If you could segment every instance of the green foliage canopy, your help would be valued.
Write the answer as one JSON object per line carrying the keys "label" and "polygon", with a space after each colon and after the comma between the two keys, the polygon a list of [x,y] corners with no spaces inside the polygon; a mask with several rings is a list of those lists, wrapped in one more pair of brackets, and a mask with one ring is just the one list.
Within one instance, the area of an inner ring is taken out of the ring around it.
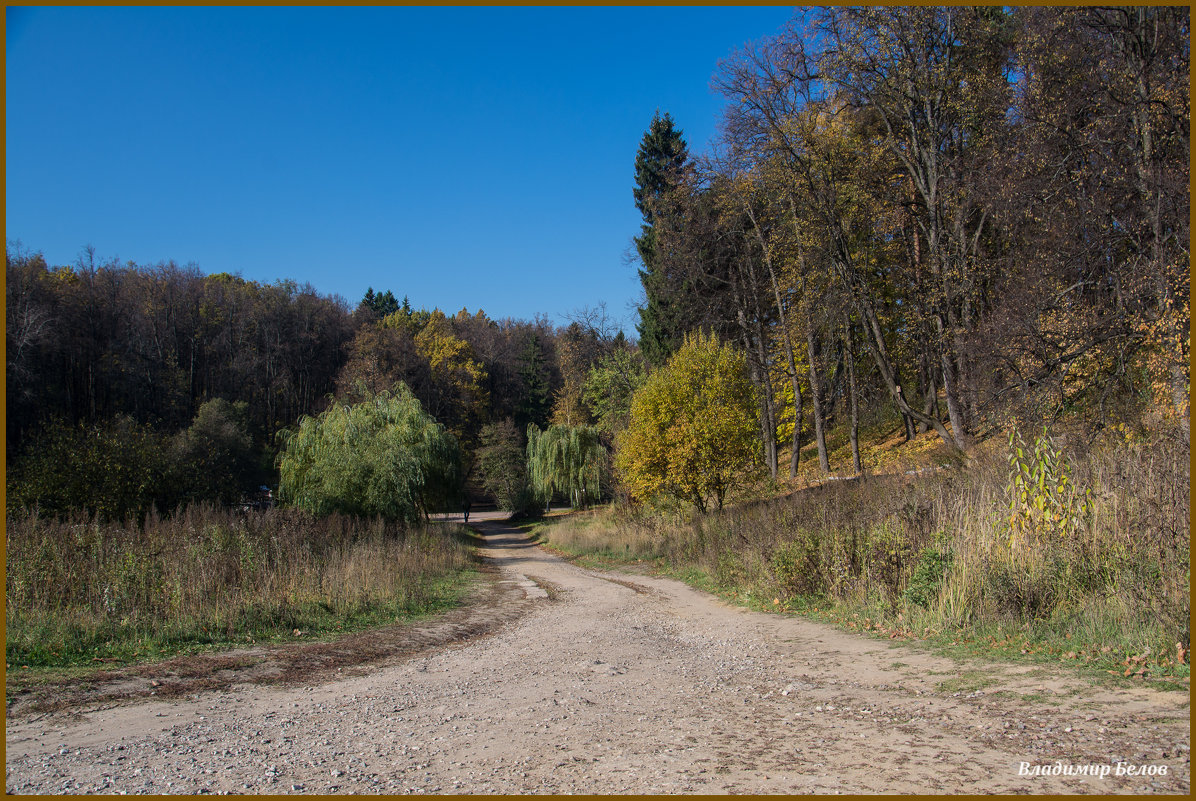
{"label": "green foliage canopy", "polygon": [[532,497],[528,482],[526,453],[520,435],[511,418],[483,426],[480,433],[480,444],[476,456],[476,467],[485,489],[495,497],[499,508],[518,513],[530,512],[536,508],[536,499]]}
{"label": "green foliage canopy", "polygon": [[445,508],[459,500],[462,489],[461,453],[456,438],[428,415],[406,385],[398,382],[392,391],[384,391],[355,404],[336,404],[316,417],[304,416],[296,429],[287,432],[280,460],[280,496],[283,501],[320,516],[335,512],[364,516],[376,516],[414,522],[433,510]]}
{"label": "green foliage canopy", "polygon": [[645,382],[646,374],[643,358],[629,348],[617,348],[603,358],[589,370],[583,389],[583,398],[597,420],[597,427],[611,438],[626,427],[633,393]]}
{"label": "green foliage canopy", "polygon": [[92,426],[70,425],[61,420],[53,420],[44,425],[14,464],[7,477],[7,499],[10,506],[36,508],[44,515],[64,515],[77,508],[102,519],[119,521],[170,505],[169,486],[172,482],[168,443],[149,426],[137,423],[129,416],[121,416]]}
{"label": "green foliage canopy", "polygon": [[533,333],[528,339],[518,359],[518,373],[523,385],[523,392],[517,405],[514,418],[516,425],[536,424],[541,425],[547,423],[552,403],[552,391],[548,370],[547,361],[542,350],[543,344],[538,334]]}
{"label": "green foliage canopy", "polygon": [[655,207],[656,201],[676,185],[681,171],[688,160],[688,148],[682,133],[668,113],[662,115],[657,111],[643,137],[635,159],[635,187],[633,192],[636,206],[642,213],[644,221],[635,243],[643,268],[638,272],[646,292],[647,304],[640,311],[640,322],[637,326],[645,356],[654,364],[662,362],[675,348],[680,333],[677,329],[681,323],[662,295],[664,284],[658,263],[656,225],[658,211]]}
{"label": "green foliage canopy", "polygon": [[202,403],[191,426],[175,435],[172,442],[172,454],[178,476],[180,500],[218,500],[226,504],[235,503],[246,490],[265,479],[258,463],[258,455],[249,432],[248,405],[245,401],[230,402],[222,398],[214,398]]}
{"label": "green foliage canopy", "polygon": [[606,451],[599,440],[597,429],[591,426],[553,425],[542,431],[533,424],[528,427],[527,459],[529,480],[541,503],[547,504],[555,492],[567,496],[574,508],[584,507],[596,501],[600,496],[601,474]]}

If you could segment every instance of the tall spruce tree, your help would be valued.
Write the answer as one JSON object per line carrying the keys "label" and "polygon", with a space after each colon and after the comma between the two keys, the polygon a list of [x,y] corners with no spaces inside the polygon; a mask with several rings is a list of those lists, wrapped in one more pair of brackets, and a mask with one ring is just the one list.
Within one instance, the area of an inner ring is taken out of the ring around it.
{"label": "tall spruce tree", "polygon": [[552,403],[552,390],[548,375],[547,360],[543,352],[541,340],[534,332],[527,341],[524,349],[518,358],[518,374],[524,386],[524,391],[515,409],[514,421],[517,427],[523,430],[531,423],[541,426],[547,425]]}
{"label": "tall spruce tree", "polygon": [[670,303],[667,280],[660,269],[656,249],[656,222],[655,201],[676,186],[681,171],[688,159],[687,144],[668,112],[662,116],[658,110],[642,140],[635,159],[635,204],[643,216],[641,234],[634,239],[643,268],[638,272],[646,294],[646,306],[639,310],[640,321],[637,327],[640,337],[640,347],[647,360],[653,364],[662,364],[679,344],[683,335],[677,313]]}

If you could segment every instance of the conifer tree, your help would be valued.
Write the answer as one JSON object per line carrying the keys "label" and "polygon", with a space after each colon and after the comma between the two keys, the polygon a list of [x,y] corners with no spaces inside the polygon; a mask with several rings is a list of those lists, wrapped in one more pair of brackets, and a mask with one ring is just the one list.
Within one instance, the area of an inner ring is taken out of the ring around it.
{"label": "conifer tree", "polygon": [[676,186],[680,172],[688,160],[687,144],[669,114],[657,111],[641,142],[635,161],[635,182],[634,195],[636,206],[643,216],[641,234],[634,239],[643,268],[638,271],[646,293],[646,306],[640,310],[640,322],[637,326],[642,350],[648,361],[654,364],[661,364],[678,345],[683,334],[677,312],[669,302],[669,286],[660,270],[656,249],[656,200]]}
{"label": "conifer tree", "polygon": [[532,334],[518,360],[518,374],[524,386],[524,391],[515,409],[515,424],[519,427],[525,427],[529,424],[543,425],[547,424],[552,402],[551,388],[547,372],[547,361],[543,353],[540,338],[537,334]]}

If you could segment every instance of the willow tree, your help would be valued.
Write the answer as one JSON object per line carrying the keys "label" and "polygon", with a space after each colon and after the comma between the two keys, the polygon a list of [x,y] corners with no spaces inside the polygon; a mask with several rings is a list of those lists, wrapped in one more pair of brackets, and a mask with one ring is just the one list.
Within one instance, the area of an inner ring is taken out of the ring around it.
{"label": "willow tree", "polygon": [[528,440],[527,451],[528,476],[532,488],[542,503],[547,504],[555,493],[568,497],[573,508],[582,508],[598,500],[600,496],[601,473],[607,452],[599,440],[598,430],[591,426],[575,426],[553,425],[542,431],[533,423],[527,429]]}
{"label": "willow tree", "polygon": [[398,382],[391,391],[383,391],[355,404],[336,403],[317,417],[303,416],[295,430],[286,431],[280,462],[280,498],[285,502],[321,516],[334,512],[366,516],[380,516],[414,523],[434,510],[446,508],[460,499],[462,487],[461,454],[456,438],[428,415],[407,386]]}

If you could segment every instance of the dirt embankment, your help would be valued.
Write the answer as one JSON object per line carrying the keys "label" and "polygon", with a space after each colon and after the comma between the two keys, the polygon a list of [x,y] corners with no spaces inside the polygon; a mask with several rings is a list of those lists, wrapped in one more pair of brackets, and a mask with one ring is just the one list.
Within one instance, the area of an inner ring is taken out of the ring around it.
{"label": "dirt embankment", "polygon": [[1040,667],[970,664],[806,621],[736,609],[672,580],[586,571],[536,548],[514,529],[487,520],[479,524],[496,581],[479,592],[478,604],[429,623],[355,635],[335,642],[252,650],[115,673],[87,688],[57,688],[55,712],[33,712],[28,698],[10,707],[6,735],[6,785],[9,793],[68,792],[684,793],[915,792],[1187,793],[1190,775],[1188,695],[1143,687],[1108,689]]}

